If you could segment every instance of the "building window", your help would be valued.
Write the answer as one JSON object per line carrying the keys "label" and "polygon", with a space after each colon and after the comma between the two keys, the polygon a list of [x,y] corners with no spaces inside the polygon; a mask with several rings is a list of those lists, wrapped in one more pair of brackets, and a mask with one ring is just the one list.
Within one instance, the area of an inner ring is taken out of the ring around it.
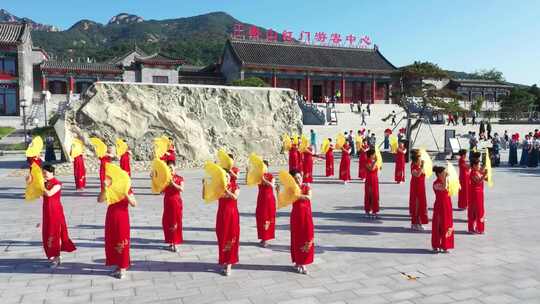
{"label": "building window", "polygon": [[17,116],[19,113],[18,109],[17,94],[17,88],[6,88],[0,87],[0,116]]}
{"label": "building window", "polygon": [[169,83],[169,81],[168,76],[152,76],[153,83]]}
{"label": "building window", "polygon": [[5,57],[4,58],[0,58],[0,73],[2,74],[6,74],[14,76],[17,76],[16,62],[16,58]]}

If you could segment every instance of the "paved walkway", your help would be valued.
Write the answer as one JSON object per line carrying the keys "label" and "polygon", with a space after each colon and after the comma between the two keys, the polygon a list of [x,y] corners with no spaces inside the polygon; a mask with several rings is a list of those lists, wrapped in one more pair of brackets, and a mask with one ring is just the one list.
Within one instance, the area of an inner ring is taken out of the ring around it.
{"label": "paved walkway", "polygon": [[[257,247],[254,212],[255,208],[256,190],[242,185],[239,203],[241,215],[241,235],[240,264],[234,267],[232,277],[224,277],[218,274],[215,229],[216,204],[205,204],[199,199],[201,170],[193,170],[182,172],[187,179],[184,197],[184,236],[186,240],[178,254],[163,250],[161,225],[162,197],[150,194],[150,185],[146,174],[136,174],[134,181],[139,206],[131,210],[133,266],[126,279],[118,280],[107,276],[108,270],[104,265],[103,230],[105,206],[96,204],[97,177],[90,177],[91,188],[83,193],[76,193],[71,178],[64,177],[63,202],[71,236],[79,249],[74,253],[64,254],[64,266],[55,270],[47,269],[41,245],[41,202],[26,203],[21,199],[24,188],[21,178],[1,177],[0,189],[0,303],[185,303],[508,303],[540,303],[540,245],[539,170],[499,168],[495,174],[495,187],[486,193],[487,233],[481,237],[466,234],[465,213],[455,211],[456,248],[451,254],[430,254],[430,232],[410,232],[407,207],[408,185],[391,184],[393,164],[386,164],[381,179],[382,213],[381,220],[373,221],[363,219],[361,207],[363,186],[357,181],[344,186],[331,179],[317,177],[314,185],[313,214],[316,227],[316,260],[308,276],[292,273],[289,254],[289,209],[279,210],[277,224],[277,239],[269,249]],[[428,191],[429,205],[433,203],[433,193]],[[319,165],[315,173],[323,172]]]}

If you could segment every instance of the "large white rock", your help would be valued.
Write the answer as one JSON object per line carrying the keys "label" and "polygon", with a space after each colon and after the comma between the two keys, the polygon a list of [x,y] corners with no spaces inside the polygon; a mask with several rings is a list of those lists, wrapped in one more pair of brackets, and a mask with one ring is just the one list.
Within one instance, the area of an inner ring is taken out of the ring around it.
{"label": "large white rock", "polygon": [[163,135],[174,137],[179,162],[188,166],[199,166],[206,160],[214,158],[217,149],[224,148],[232,153],[242,162],[251,152],[255,152],[269,159],[277,159],[281,151],[281,134],[286,133],[300,134],[302,130],[301,111],[295,100],[296,91],[285,89],[190,85],[174,85],[97,82],[81,100],[72,103],[55,126],[66,152],[69,150],[73,136],[81,136],[91,151],[88,139],[93,136],[101,138],[111,146],[118,137],[124,139],[133,151],[135,160],[150,160],[153,155],[153,138]]}

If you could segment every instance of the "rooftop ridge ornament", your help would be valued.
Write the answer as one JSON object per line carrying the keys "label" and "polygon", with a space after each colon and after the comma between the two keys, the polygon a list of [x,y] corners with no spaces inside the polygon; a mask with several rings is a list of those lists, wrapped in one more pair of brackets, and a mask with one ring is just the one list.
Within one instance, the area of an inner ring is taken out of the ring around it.
{"label": "rooftop ridge ornament", "polygon": [[263,37],[265,31],[254,25],[246,25],[242,23],[235,23],[231,32],[231,38],[238,40],[245,40],[289,44],[300,44],[316,46],[336,47],[347,48],[360,48],[365,49],[372,48],[376,50],[377,46],[373,44],[371,37],[367,35],[357,35],[353,34],[343,35],[339,33],[314,32],[302,30],[298,35],[297,38],[294,38],[294,32],[284,29],[281,34],[273,29],[268,29]]}

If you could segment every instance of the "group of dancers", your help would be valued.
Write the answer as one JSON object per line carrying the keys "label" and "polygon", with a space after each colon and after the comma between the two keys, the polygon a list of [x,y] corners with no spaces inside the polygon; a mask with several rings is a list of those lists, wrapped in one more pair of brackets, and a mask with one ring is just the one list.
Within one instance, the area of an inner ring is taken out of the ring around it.
{"label": "group of dancers", "polygon": [[[468,230],[469,234],[483,234],[485,230],[484,187],[484,182],[491,178],[489,172],[492,166],[488,163],[489,155],[474,151],[469,154],[465,149],[459,151],[459,176],[450,177],[454,170],[452,165],[448,162],[448,167],[438,166],[432,166],[431,160],[425,151],[414,149],[411,152],[409,204],[409,212],[412,230],[423,231],[425,225],[429,223],[426,193],[426,178],[434,172],[436,177],[433,183],[433,189],[435,196],[432,219],[432,248],[434,252],[447,252],[454,247],[454,235],[453,212],[451,196],[458,195],[458,210],[467,210]],[[339,179],[345,184],[351,180],[350,168],[351,164],[351,147],[348,141],[339,140],[342,135],[338,135],[335,146],[330,138],[326,139],[321,148],[323,155],[317,156],[313,153],[313,147],[300,148],[302,139],[298,138],[289,150],[289,170],[303,170],[304,176],[309,177],[311,183],[313,162],[312,157],[316,156],[325,159],[325,177],[334,176],[334,154],[336,150],[341,152],[341,158],[339,168]],[[378,218],[380,209],[379,181],[378,177],[382,164],[378,147],[358,135],[355,142],[358,153],[358,178],[364,182],[364,210],[367,218],[374,219]],[[392,145],[391,150],[394,155],[394,181],[398,184],[405,182],[405,167],[407,150],[404,141],[399,141]],[[453,188],[450,183],[456,184]],[[471,154],[469,162],[466,161]]]}
{"label": "group of dancers", "polygon": [[[268,171],[268,162],[264,160],[264,169],[257,183],[258,189],[257,204],[255,209],[257,232],[261,247],[268,247],[275,237],[276,203],[280,207],[282,195],[286,197],[289,190],[289,203],[292,207],[290,218],[290,252],[295,271],[302,274],[308,274],[307,266],[314,261],[314,227],[311,208],[314,157],[324,157],[313,154],[313,148],[299,138],[286,147],[289,154],[289,172],[280,172],[279,180],[282,186],[278,185],[274,176]],[[106,265],[115,267],[110,275],[122,279],[130,265],[130,239],[129,208],[137,205],[134,192],[131,186],[112,203],[110,192],[116,180],[111,162],[118,157],[120,167],[127,176],[131,175],[131,153],[125,144],[117,141],[116,154],[111,146],[96,145],[95,149],[100,161],[100,192],[96,201],[108,203],[104,229]],[[454,227],[453,223],[449,169],[440,166],[426,167],[425,159],[419,149],[411,152],[411,173],[409,207],[412,230],[422,230],[428,219],[425,179],[432,170],[437,175],[432,187],[436,196],[432,218],[432,247],[435,252],[446,252],[454,247]],[[56,179],[54,165],[42,164],[38,155],[27,157],[31,168],[27,183],[32,185],[32,179],[40,179],[32,170],[39,168],[42,175],[43,216],[42,235],[44,251],[53,269],[61,264],[61,251],[72,252],[77,248],[70,238],[61,202],[62,183]],[[237,204],[240,193],[238,181],[240,170],[233,165],[232,155],[228,155],[230,159],[230,165],[220,167],[224,177],[223,189],[216,198],[218,205],[215,228],[218,247],[218,262],[222,267],[222,273],[227,276],[231,274],[232,266],[239,262],[240,224]],[[184,180],[176,171],[174,142],[169,138],[167,147],[155,157],[168,166],[167,184],[158,191],[164,195],[162,225],[166,249],[177,253],[183,241],[182,220]],[[484,233],[484,217],[483,196],[484,182],[488,177],[488,170],[481,165],[480,154],[476,152],[468,165],[466,161],[467,152],[463,149],[460,153],[459,197],[458,206],[468,210],[469,233]],[[382,165],[382,159],[377,148],[365,141],[358,143],[359,159],[359,178],[365,182],[364,209],[368,218],[377,218],[380,210],[378,175]],[[334,150],[339,147],[342,153],[339,176],[344,183],[350,180],[350,146],[338,138],[334,146],[331,139],[324,143],[322,149],[326,163],[325,176],[334,175]],[[82,139],[75,139],[71,150],[76,190],[83,190],[86,186],[86,175]],[[395,150],[396,156],[395,181],[402,184],[405,180],[405,155],[407,151],[402,141]],[[209,182],[203,179],[203,200],[207,195]],[[292,181],[288,186],[283,186],[288,178]],[[285,189],[293,182],[295,188]]]}

